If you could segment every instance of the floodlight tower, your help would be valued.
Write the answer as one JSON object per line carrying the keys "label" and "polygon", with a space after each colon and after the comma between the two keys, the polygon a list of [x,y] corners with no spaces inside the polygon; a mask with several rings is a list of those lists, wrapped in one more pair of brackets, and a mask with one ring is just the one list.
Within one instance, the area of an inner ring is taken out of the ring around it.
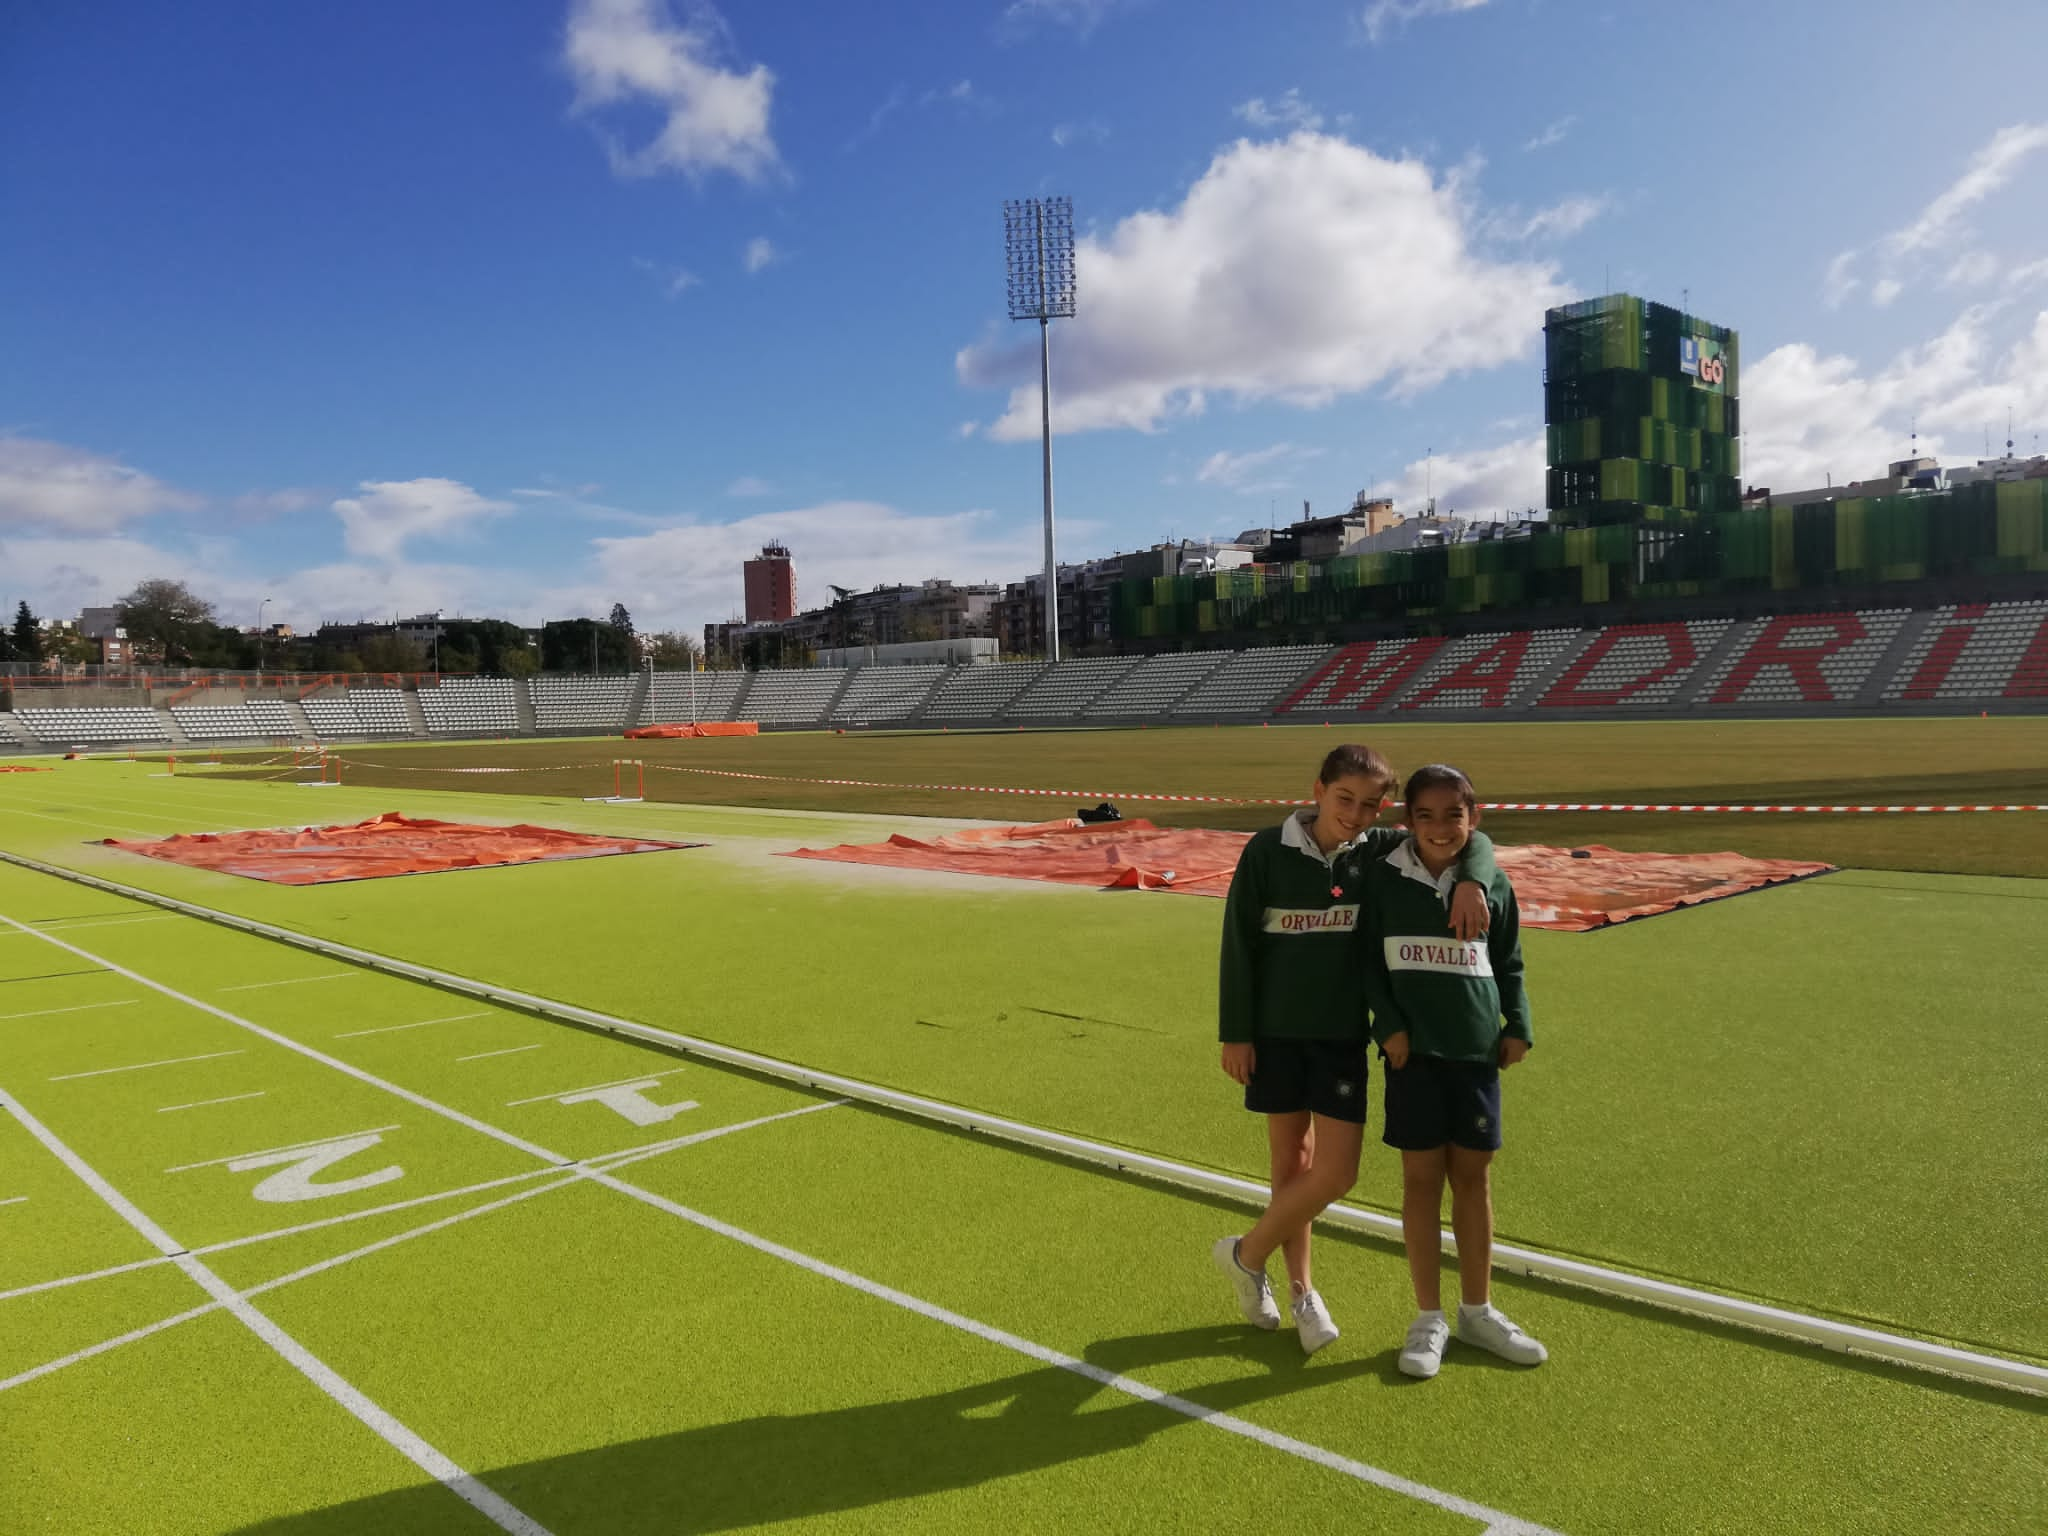
{"label": "floodlight tower", "polygon": [[1035,319],[1040,325],[1041,355],[1042,458],[1045,568],[1044,614],[1049,660],[1059,661],[1058,594],[1054,528],[1050,418],[1049,320],[1075,315],[1075,280],[1071,197],[1006,200],[1004,207],[1009,317],[1014,320]]}

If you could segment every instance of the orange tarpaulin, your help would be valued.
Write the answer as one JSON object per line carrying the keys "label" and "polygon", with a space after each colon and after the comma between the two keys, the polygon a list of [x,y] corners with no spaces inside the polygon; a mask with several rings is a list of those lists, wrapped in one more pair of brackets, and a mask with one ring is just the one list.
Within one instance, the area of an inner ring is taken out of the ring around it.
{"label": "orange tarpaulin", "polygon": [[[1239,853],[1251,834],[1199,829],[1162,829],[1145,820],[1089,825],[1067,820],[1020,826],[974,829],[923,839],[898,834],[883,843],[794,850],[787,856],[1050,881],[1104,888],[1133,888],[1218,896],[1226,894]],[[1630,853],[1595,845],[1577,851],[1534,845],[1497,848],[1498,861],[1515,885],[1524,926],[1579,932],[1828,871],[1830,864],[1754,859],[1733,853],[1690,854]]]}
{"label": "orange tarpaulin", "polygon": [[306,885],[427,872],[697,847],[703,845],[578,833],[529,825],[498,826],[452,823],[388,813],[361,823],[342,826],[174,836],[156,841],[104,840],[104,845],[164,861],[289,885]]}
{"label": "orange tarpaulin", "polygon": [[22,773],[44,771],[54,771],[54,767],[50,765],[12,765],[0,764],[0,773]]}
{"label": "orange tarpaulin", "polygon": [[731,722],[671,723],[650,725],[627,730],[624,734],[626,739],[656,739],[753,736],[759,734],[757,721]]}

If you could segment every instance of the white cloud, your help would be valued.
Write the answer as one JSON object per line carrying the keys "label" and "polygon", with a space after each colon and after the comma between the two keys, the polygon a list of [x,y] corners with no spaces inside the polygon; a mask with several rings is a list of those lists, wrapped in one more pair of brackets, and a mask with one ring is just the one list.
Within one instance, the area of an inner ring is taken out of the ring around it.
{"label": "white cloud", "polygon": [[443,540],[463,534],[480,522],[513,511],[511,503],[484,498],[468,486],[450,479],[429,477],[400,482],[362,482],[360,496],[335,500],[333,508],[342,525],[345,545],[351,554],[386,562],[397,562],[412,539]]}
{"label": "white cloud", "polygon": [[1100,142],[1110,137],[1110,128],[1098,120],[1091,119],[1084,121],[1055,124],[1050,134],[1051,140],[1056,147],[1064,148],[1086,140]]}
{"label": "white cloud", "polygon": [[1085,39],[1122,0],[1011,0],[1002,13],[1002,30],[1014,36],[1031,31],[1039,24],[1069,27]]}
{"label": "white cloud", "polygon": [[24,436],[0,435],[0,527],[80,533],[106,532],[155,513],[195,510],[205,505],[204,498],[174,488],[116,459],[66,444]]}
{"label": "white cloud", "polygon": [[1243,495],[1258,495],[1292,487],[1293,483],[1288,477],[1288,467],[1322,455],[1324,450],[1282,442],[1265,448],[1235,454],[1224,451],[1213,452],[1199,467],[1195,476],[1198,482],[1222,486]]}
{"label": "white cloud", "polygon": [[[1068,432],[1115,427],[1151,431],[1172,418],[1200,414],[1210,394],[1317,407],[1345,394],[1379,388],[1408,397],[1457,374],[1495,367],[1530,355],[1546,308],[1572,297],[1553,263],[1491,261],[1473,250],[1474,221],[1457,174],[1440,180],[1418,160],[1389,160],[1341,139],[1304,133],[1279,142],[1240,142],[1221,151],[1176,209],[1135,213],[1104,234],[1077,241],[1078,318],[1059,326],[1053,350],[1055,427]],[[1007,409],[990,431],[1001,440],[1033,439],[1039,431],[1035,341],[969,345],[956,356],[957,375],[970,387],[1013,386]]]}
{"label": "white cloud", "polygon": [[605,140],[614,172],[627,177],[678,171],[695,178],[719,170],[756,183],[777,170],[780,162],[770,125],[775,76],[762,64],[742,73],[720,62],[727,49],[727,29],[709,4],[694,4],[688,22],[676,24],[663,0],[573,0],[566,31],[563,56],[577,88],[575,109],[586,112],[626,102],[649,102],[666,116],[660,132],[641,148],[629,151],[608,135]]}
{"label": "white cloud", "polygon": [[1428,16],[1457,13],[1482,8],[1489,0],[1372,0],[1362,15],[1361,24],[1367,38],[1376,45],[1388,30]]}
{"label": "white cloud", "polygon": [[330,494],[310,489],[288,487],[269,491],[252,491],[235,497],[231,504],[234,511],[254,521],[290,515],[322,504]]}
{"label": "white cloud", "polygon": [[[2009,410],[2018,422],[2048,420],[2048,309],[2025,318],[1998,304],[1969,308],[1935,339],[1900,353],[1880,369],[1866,373],[1855,359],[1840,355],[1825,356],[1805,342],[1783,346],[1743,368],[1744,480],[1784,491],[1821,486],[1831,473],[1836,484],[1881,475],[1887,462],[1903,456],[1916,423],[1921,450],[1965,463],[1979,456],[1984,429],[2001,427]],[[2009,317],[2023,320],[2023,329],[1996,332]]]}
{"label": "white cloud", "polygon": [[1607,198],[1580,195],[1525,216],[1516,208],[1504,209],[1484,221],[1484,231],[1489,237],[1514,241],[1561,241],[1577,233],[1607,210]]}
{"label": "white cloud", "polygon": [[731,498],[753,498],[774,494],[774,488],[772,484],[763,479],[748,475],[734,480],[728,487],[726,493]]}
{"label": "white cloud", "polygon": [[632,262],[635,268],[649,276],[666,299],[673,300],[689,289],[699,285],[703,279],[687,268],[659,263],[637,256]]}
{"label": "white cloud", "polygon": [[799,606],[812,607],[828,600],[830,584],[863,591],[876,585],[941,577],[958,581],[1012,581],[1038,564],[1040,534],[1034,521],[1012,528],[986,510],[921,516],[872,502],[842,501],[756,515],[726,523],[675,525],[637,536],[596,539],[594,558],[595,586],[619,594],[642,623],[697,625],[736,614],[741,600],[740,563],[776,539],[792,550],[797,574]]}
{"label": "white cloud", "polygon": [[1322,115],[1301,99],[1299,88],[1291,88],[1272,104],[1259,97],[1250,98],[1233,109],[1233,115],[1255,128],[1289,131],[1303,130],[1316,131],[1324,125]]}
{"label": "white cloud", "polygon": [[[1845,250],[1832,259],[1823,282],[1823,297],[1830,307],[1837,307],[1861,287],[1853,269],[1866,257],[1876,265],[1880,275],[1870,286],[1871,303],[1880,309],[1889,306],[1914,281],[1935,268],[1942,252],[1964,244],[1973,236],[1968,217],[1971,210],[2006,187],[2035,153],[2048,149],[2048,123],[2022,124],[2002,128],[1972,156],[1962,174],[1928,203],[1914,220],[1882,237],[1867,248]],[[1968,248],[1950,262],[1940,276],[1944,286],[1971,286],[1991,279],[1999,260],[1989,252]]]}
{"label": "white cloud", "polygon": [[2041,259],[2013,267],[2006,275],[2006,285],[2009,290],[2016,291],[2048,281],[2048,259]]}
{"label": "white cloud", "polygon": [[1524,143],[1522,147],[1524,152],[1533,152],[1556,145],[1565,139],[1576,122],[1576,115],[1568,115],[1549,124],[1539,133]]}
{"label": "white cloud", "polygon": [[1425,456],[1406,465],[1392,487],[1381,492],[1392,497],[1397,511],[1413,514],[1423,511],[1428,497],[1434,496],[1439,512],[1483,520],[1524,514],[1534,508],[1540,515],[1545,503],[1546,438],[1540,433],[1484,448]]}
{"label": "white cloud", "polygon": [[780,260],[780,254],[768,237],[755,237],[747,242],[743,252],[742,263],[745,271],[750,275],[756,274]]}

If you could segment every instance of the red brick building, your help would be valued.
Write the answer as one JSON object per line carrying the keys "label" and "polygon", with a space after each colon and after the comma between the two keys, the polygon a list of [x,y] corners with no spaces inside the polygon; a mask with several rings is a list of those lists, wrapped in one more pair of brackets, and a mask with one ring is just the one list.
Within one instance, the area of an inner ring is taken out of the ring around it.
{"label": "red brick building", "polygon": [[792,560],[789,550],[778,542],[764,546],[759,557],[743,562],[746,623],[750,624],[781,621],[793,617],[797,611]]}

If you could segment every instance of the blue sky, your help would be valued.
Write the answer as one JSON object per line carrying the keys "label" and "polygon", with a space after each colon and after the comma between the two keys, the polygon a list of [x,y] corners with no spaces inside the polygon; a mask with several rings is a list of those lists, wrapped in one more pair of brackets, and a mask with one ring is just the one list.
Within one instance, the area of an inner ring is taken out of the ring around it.
{"label": "blue sky", "polygon": [[1951,462],[1975,459],[2013,411],[2021,453],[2048,427],[2048,119],[2024,63],[2048,54],[2048,6],[1959,2],[1939,15],[1898,0],[1744,0],[1688,6],[1531,0],[978,0],[867,6],[638,0],[357,0],[349,6],[109,3],[7,10],[0,33],[0,602],[68,614],[157,574],[187,579],[233,621],[343,619],[436,609],[539,621],[628,604],[643,629],[699,625],[738,608],[740,559],[770,536],[793,547],[803,602],[836,583],[1023,577],[1039,558],[1034,327],[1003,319],[1002,199],[1070,193],[1080,228],[1079,317],[1053,328],[1061,553],[1072,559],[1341,507],[1361,488],[1417,499],[1428,467],[1439,501],[1475,514],[1541,506],[1540,328],[1545,305],[1620,288],[1679,303],[1743,333],[1746,480],[1789,487],[1879,472],[1913,427]]}

